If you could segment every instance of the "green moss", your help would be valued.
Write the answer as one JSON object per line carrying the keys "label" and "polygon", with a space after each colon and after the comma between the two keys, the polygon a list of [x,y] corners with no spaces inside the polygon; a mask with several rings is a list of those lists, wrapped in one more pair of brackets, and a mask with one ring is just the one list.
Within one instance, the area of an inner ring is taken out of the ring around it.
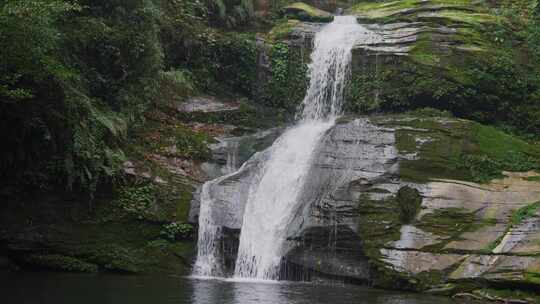
{"label": "green moss", "polygon": [[479,26],[483,25],[487,23],[496,23],[501,21],[499,17],[484,13],[473,13],[464,11],[452,10],[444,10],[438,13],[442,17],[446,18],[452,21],[461,22],[466,23],[472,25]]}
{"label": "green moss", "polygon": [[479,219],[477,219],[474,213],[470,213],[463,209],[453,208],[449,208],[445,209],[438,209],[433,212],[423,216],[418,224],[419,228],[437,235],[450,236],[450,237],[455,236],[456,237],[467,231],[473,231],[475,230],[473,226],[477,223]]}
{"label": "green moss", "polygon": [[400,175],[402,179],[418,182],[426,182],[434,178],[467,179],[468,174],[466,170],[458,168],[452,165],[451,160],[455,155],[459,155],[462,151],[470,149],[471,145],[470,138],[470,125],[466,122],[455,120],[447,120],[439,118],[420,118],[403,116],[403,119],[397,118],[381,123],[384,125],[397,127],[396,133],[396,146],[399,152],[403,154],[413,154],[415,159],[411,160],[404,159],[400,163]]}
{"label": "green moss", "polygon": [[405,159],[400,162],[400,175],[403,179],[418,182],[425,182],[438,178],[463,180],[484,183],[493,179],[503,177],[503,171],[515,171],[520,172],[534,170],[540,168],[539,146],[528,143],[520,139],[505,133],[495,128],[468,121],[438,117],[419,117],[415,114],[406,114],[383,120],[374,119],[375,123],[396,128],[396,147],[402,155],[411,155],[411,159]]}
{"label": "green moss", "polygon": [[503,167],[500,163],[496,161],[485,155],[473,155],[468,154],[464,155],[459,155],[452,159],[453,165],[457,168],[469,171],[471,180],[475,182],[484,183],[496,178],[503,178],[504,176],[502,173]]}
{"label": "green moss", "polygon": [[530,144],[521,139],[514,137],[499,130],[493,127],[483,125],[476,123],[474,126],[474,138],[479,147],[479,152],[486,154],[498,159],[504,158],[509,152],[522,153],[540,158],[540,146]]}
{"label": "green moss", "polygon": [[509,224],[511,228],[515,227],[519,225],[525,220],[532,217],[536,216],[537,211],[540,209],[540,202],[536,202],[528,205],[519,209],[514,212],[512,216]]}
{"label": "green moss", "polygon": [[[140,273],[164,273],[185,274],[189,271],[194,245],[193,241],[167,242],[166,246],[162,246],[155,240],[159,240],[162,225],[158,223],[154,224],[142,221],[118,220],[110,223],[78,226],[70,229],[69,234],[63,234],[65,244],[59,244],[53,243],[57,250],[63,253],[68,254],[84,261],[98,265],[103,270],[115,272]],[[176,246],[177,242],[181,244]]]}
{"label": "green moss", "polygon": [[527,57],[527,47],[522,43],[524,39],[518,30],[519,26],[510,23],[507,16],[483,3],[472,1],[361,1],[349,11],[358,15],[361,22],[380,23],[415,22],[422,28],[415,41],[409,43],[408,56],[378,53],[367,50],[355,50],[353,76],[347,90],[348,110],[360,113],[387,111],[400,113],[411,109],[427,106],[450,111],[455,115],[484,123],[511,125],[528,134],[539,134],[540,124],[536,102],[539,82],[528,77],[531,68],[537,70],[540,66],[521,62],[518,58]]}
{"label": "green moss", "polygon": [[287,6],[283,8],[286,14],[295,18],[303,21],[322,22],[329,22],[333,20],[332,14],[314,7],[302,2],[297,2]]}
{"label": "green moss", "polygon": [[59,271],[74,272],[98,272],[98,266],[94,264],[83,261],[79,259],[73,257],[56,254],[32,254],[22,257],[24,263],[29,264],[35,267],[45,268],[49,270]]}
{"label": "green moss", "polygon": [[438,209],[431,213],[425,215],[414,225],[423,230],[443,237],[444,240],[438,243],[424,247],[422,250],[435,252],[439,253],[445,251],[453,251],[451,250],[445,250],[444,247],[451,242],[461,240],[461,235],[467,232],[472,232],[486,226],[491,226],[497,223],[496,219],[487,218],[485,219],[478,218],[474,212],[469,212],[465,209],[453,208],[448,208],[444,209]]}
{"label": "green moss", "polygon": [[384,20],[387,18],[398,18],[404,15],[413,14],[423,11],[431,11],[450,10],[461,11],[459,10],[473,11],[477,8],[468,0],[433,0],[429,1],[415,0],[406,0],[402,1],[386,0],[388,1],[370,2],[362,2],[355,5],[348,10],[349,13],[358,15],[364,18]]}
{"label": "green moss", "polygon": [[454,160],[456,167],[469,170],[473,181],[480,182],[486,182],[492,179],[503,177],[502,171],[528,171],[540,168],[540,150],[538,146],[530,144],[520,139],[507,134],[493,127],[483,125],[475,123],[473,126],[473,141],[477,148],[470,153],[465,153],[458,156]]}
{"label": "green moss", "polygon": [[414,220],[416,216],[420,209],[422,202],[422,197],[417,189],[412,188],[405,186],[398,190],[396,199],[400,210],[400,218],[403,223],[409,223]]}
{"label": "green moss", "polygon": [[288,38],[288,36],[292,31],[300,22],[299,20],[291,19],[287,20],[285,20],[281,22],[274,26],[270,32],[268,33],[267,38],[271,41],[275,41]]}
{"label": "green moss", "polygon": [[532,217],[536,216],[536,212],[540,209],[540,202],[536,202],[525,206],[513,212],[507,227],[504,233],[494,241],[487,246],[484,251],[488,252],[492,252],[501,242],[510,230],[518,226],[525,220]]}
{"label": "green moss", "polygon": [[430,33],[429,33],[419,35],[418,41],[414,45],[410,53],[412,60],[421,65],[439,66],[441,62],[441,58],[437,53],[435,49],[437,45],[429,39]]}
{"label": "green moss", "polygon": [[366,193],[360,197],[358,204],[358,211],[360,215],[360,219],[358,222],[358,231],[362,240],[362,244],[364,253],[369,259],[370,267],[372,271],[373,284],[379,287],[412,289],[413,284],[409,283],[407,277],[386,267],[381,258],[380,249],[390,242],[399,240],[400,236],[400,211],[396,197],[390,197],[382,201],[372,201]]}
{"label": "green moss", "polygon": [[531,176],[529,177],[525,177],[524,180],[531,181],[533,181],[540,182],[540,176]]}
{"label": "green moss", "polygon": [[359,199],[358,208],[361,220],[359,222],[359,233],[364,243],[365,251],[369,257],[377,260],[380,255],[379,249],[389,242],[399,240],[400,236],[399,230],[401,226],[400,215],[400,209],[396,198],[392,197],[388,198],[383,201],[372,201],[366,194]]}
{"label": "green moss", "polygon": [[[536,285],[540,285],[540,272],[526,272],[525,275],[525,280],[527,283],[531,283]],[[538,298],[539,302],[540,300],[540,295]]]}

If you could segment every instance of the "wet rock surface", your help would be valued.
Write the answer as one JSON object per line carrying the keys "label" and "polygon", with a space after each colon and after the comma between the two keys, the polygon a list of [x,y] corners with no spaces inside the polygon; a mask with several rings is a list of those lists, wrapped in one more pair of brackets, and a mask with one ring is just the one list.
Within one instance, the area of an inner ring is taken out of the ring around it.
{"label": "wet rock surface", "polygon": [[[386,282],[381,278],[390,278],[418,290],[425,290],[446,283],[458,284],[475,278],[491,284],[509,284],[518,283],[538,287],[535,278],[539,272],[538,240],[540,236],[537,210],[516,222],[515,213],[525,208],[532,209],[531,204],[540,201],[540,183],[527,177],[539,175],[535,172],[512,173],[505,172],[503,177],[484,183],[471,182],[465,173],[447,163],[436,168],[422,167],[442,157],[449,161],[445,153],[458,142],[474,142],[472,130],[476,126],[472,122],[450,118],[426,118],[410,116],[345,118],[328,131],[317,148],[307,182],[301,196],[302,206],[296,219],[288,228],[286,263],[310,273],[353,280],[368,281],[383,287],[391,287],[393,283]],[[241,228],[243,211],[250,185],[255,182],[266,152],[261,152],[245,163],[238,172],[221,178],[212,188],[215,222],[237,232]],[[404,212],[397,194],[404,188],[416,189],[421,197],[421,206],[406,223],[400,212]],[[197,210],[192,208],[191,219],[196,219]],[[437,279],[431,277],[435,272]]]}
{"label": "wet rock surface", "polygon": [[239,106],[238,102],[232,101],[228,101],[226,102],[210,96],[198,96],[196,97],[192,97],[182,103],[178,104],[177,110],[180,112],[200,112],[207,113],[214,112],[231,111],[238,110]]}

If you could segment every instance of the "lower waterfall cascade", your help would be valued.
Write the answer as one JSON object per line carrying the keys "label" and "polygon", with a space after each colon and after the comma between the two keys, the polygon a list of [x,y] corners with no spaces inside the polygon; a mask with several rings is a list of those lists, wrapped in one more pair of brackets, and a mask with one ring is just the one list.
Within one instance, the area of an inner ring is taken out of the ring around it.
{"label": "lower waterfall cascade", "polygon": [[[242,221],[237,258],[233,275],[235,279],[275,280],[279,278],[280,266],[287,249],[285,245],[288,227],[296,217],[301,204],[299,197],[303,190],[316,146],[327,131],[335,124],[335,120],[342,112],[344,90],[349,73],[353,47],[360,41],[379,41],[380,37],[357,23],[355,16],[336,16],[333,22],[326,25],[316,34],[309,69],[310,83],[304,99],[298,112],[296,125],[286,130],[266,152],[267,156],[250,185]],[[194,276],[217,277],[224,276],[222,261],[219,253],[221,228],[213,221],[212,210],[213,200],[210,191],[211,186],[229,175],[207,182],[202,188],[200,202],[198,244],[198,252],[193,272]]]}

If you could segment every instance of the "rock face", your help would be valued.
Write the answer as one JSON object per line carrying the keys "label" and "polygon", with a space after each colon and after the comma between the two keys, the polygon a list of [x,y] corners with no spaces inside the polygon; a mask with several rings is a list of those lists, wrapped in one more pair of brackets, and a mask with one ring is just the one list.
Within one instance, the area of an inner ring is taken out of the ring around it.
{"label": "rock face", "polygon": [[[519,283],[528,288],[539,288],[540,262],[539,249],[540,183],[530,176],[540,175],[534,172],[513,173],[505,171],[502,177],[476,184],[472,172],[458,165],[458,156],[483,151],[482,135],[485,127],[469,121],[440,117],[403,116],[386,116],[367,118],[343,119],[328,131],[319,145],[301,199],[307,202],[289,229],[288,245],[290,250],[285,259],[289,268],[303,271],[312,275],[336,277],[348,280],[368,281],[378,286],[419,290],[435,289],[450,282],[452,292],[461,291],[471,278],[497,287]],[[265,152],[261,152],[244,164],[238,172],[220,179],[211,190],[215,205],[215,218],[236,237],[241,226],[247,191],[265,156]],[[490,128],[494,136],[503,136],[500,132]],[[469,283],[468,290],[481,287]],[[234,261],[234,249],[229,254]]]}
{"label": "rock face", "polygon": [[205,113],[214,112],[231,111],[238,110],[239,106],[238,102],[230,102],[226,103],[216,99],[215,97],[205,96],[199,96],[190,98],[182,103],[179,104],[177,110],[180,112],[189,112],[187,113],[196,112],[201,112]]}
{"label": "rock face", "polygon": [[[529,101],[535,99],[521,83],[527,83],[525,70],[530,63],[515,59],[528,57],[527,49],[518,31],[509,27],[512,22],[501,12],[500,3],[485,1],[461,1],[439,0],[405,1],[382,0],[378,1],[362,1],[348,4],[344,3],[345,14],[357,16],[358,22],[381,37],[380,41],[374,42],[359,41],[353,51],[352,75],[348,85],[346,110],[351,113],[398,112],[407,109],[429,106],[451,111],[458,116],[489,123],[491,116],[530,133],[538,133],[537,110]],[[289,20],[277,25],[270,35],[293,46],[301,45],[308,52],[313,35],[321,26],[310,20],[290,14]],[[317,2],[332,2],[328,1],[308,1],[323,10],[325,5]],[[509,74],[514,81],[504,79]],[[511,107],[507,100],[513,100]],[[513,114],[519,108],[519,114]]]}

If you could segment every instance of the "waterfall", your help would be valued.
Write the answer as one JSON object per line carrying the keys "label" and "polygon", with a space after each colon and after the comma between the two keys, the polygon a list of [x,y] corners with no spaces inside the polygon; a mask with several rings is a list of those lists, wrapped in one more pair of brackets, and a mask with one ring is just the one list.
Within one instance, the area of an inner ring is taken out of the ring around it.
{"label": "waterfall", "polygon": [[[295,126],[287,130],[269,149],[267,158],[249,190],[242,223],[238,253],[234,274],[234,278],[247,279],[277,279],[282,258],[286,252],[285,244],[288,226],[294,219],[301,204],[299,199],[309,171],[316,146],[326,131],[331,128],[342,109],[344,89],[349,72],[352,55],[351,51],[357,41],[377,38],[372,33],[357,23],[355,16],[336,16],[333,22],[324,26],[321,31],[316,34],[313,52],[311,56],[312,62],[309,66],[310,84],[297,116],[298,122]],[[212,200],[208,193],[208,189],[214,181],[205,184],[201,198],[201,209],[199,219],[199,232],[198,255],[194,273],[198,275],[215,275],[219,266],[206,264],[218,262],[216,240],[220,231],[212,221],[210,212]]]}

